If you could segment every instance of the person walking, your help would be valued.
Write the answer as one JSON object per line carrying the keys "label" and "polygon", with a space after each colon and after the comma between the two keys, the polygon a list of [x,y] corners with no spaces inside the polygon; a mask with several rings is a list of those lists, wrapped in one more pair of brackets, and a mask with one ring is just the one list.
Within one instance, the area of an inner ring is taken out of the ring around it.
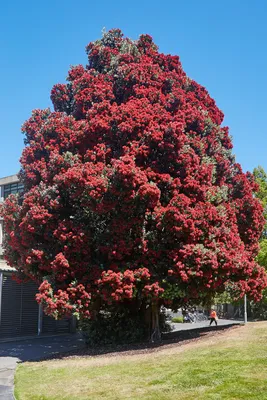
{"label": "person walking", "polygon": [[217,314],[215,310],[213,309],[212,308],[210,315],[210,327],[213,321],[214,323],[215,321],[216,327],[217,325]]}

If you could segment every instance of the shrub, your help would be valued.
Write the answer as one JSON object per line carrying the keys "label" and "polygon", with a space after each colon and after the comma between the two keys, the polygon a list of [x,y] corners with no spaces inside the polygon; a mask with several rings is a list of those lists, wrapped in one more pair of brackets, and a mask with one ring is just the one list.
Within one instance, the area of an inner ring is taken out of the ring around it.
{"label": "shrub", "polygon": [[[83,335],[88,346],[97,346],[113,344],[123,344],[146,341],[149,339],[149,327],[142,314],[137,314],[131,315],[129,311],[126,307],[121,306],[121,308],[117,311],[113,309],[109,311],[101,312],[93,319],[90,320],[86,319],[79,321],[79,327]],[[160,312],[159,317],[159,323],[161,332],[167,332],[171,331],[171,327],[166,319],[166,315],[164,312]]]}
{"label": "shrub", "polygon": [[183,322],[183,317],[173,317],[172,320],[173,323],[183,323],[184,321]]}
{"label": "shrub", "polygon": [[82,332],[85,338],[86,344],[90,346],[95,346],[111,344],[120,344],[131,343],[146,340],[148,333],[145,324],[139,316],[130,316],[126,309],[114,313],[108,312],[100,312],[95,319],[81,321],[79,325]]}

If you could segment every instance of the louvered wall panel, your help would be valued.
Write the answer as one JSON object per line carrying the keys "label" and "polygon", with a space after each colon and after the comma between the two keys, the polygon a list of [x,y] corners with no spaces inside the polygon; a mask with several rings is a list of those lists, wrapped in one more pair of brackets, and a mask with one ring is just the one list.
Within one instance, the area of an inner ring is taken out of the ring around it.
{"label": "louvered wall panel", "polygon": [[22,308],[21,329],[21,335],[30,335],[38,333],[38,315],[39,307],[35,299],[35,296],[38,290],[38,286],[33,282],[28,282],[22,285],[22,303],[21,310]]}
{"label": "louvered wall panel", "polygon": [[7,337],[18,336],[20,333],[21,309],[21,294],[22,296],[21,286],[14,282],[9,275],[3,275],[2,292],[1,312],[0,331],[0,337]]}
{"label": "louvered wall panel", "polygon": [[38,324],[38,305],[35,300],[35,294],[37,291],[37,285],[31,281],[23,284],[19,284],[12,280],[11,275],[3,274],[2,297],[1,315],[0,328],[0,338],[6,337],[23,336],[37,334]]}
{"label": "louvered wall panel", "polygon": [[69,318],[65,318],[61,320],[55,320],[52,318],[44,314],[43,317],[42,329],[42,333],[51,333],[49,334],[58,333],[66,333],[70,332],[70,320]]}
{"label": "louvered wall panel", "polygon": [[65,318],[61,320],[58,320],[57,323],[57,333],[65,333],[70,332],[70,318]]}
{"label": "louvered wall panel", "polygon": [[53,334],[51,333],[56,333],[56,321],[52,318],[48,316],[45,314],[43,314],[42,323],[42,333],[48,333]]}
{"label": "louvered wall panel", "polygon": [[[12,280],[11,275],[3,273],[2,296],[1,314],[0,327],[0,338],[4,338],[20,336],[37,335],[38,331],[38,314],[39,308],[34,295],[38,292],[38,287],[34,282],[30,282],[19,284]],[[42,333],[47,334],[66,333],[70,332],[71,326],[70,319],[66,318],[62,320],[57,321],[43,314],[42,323]]]}

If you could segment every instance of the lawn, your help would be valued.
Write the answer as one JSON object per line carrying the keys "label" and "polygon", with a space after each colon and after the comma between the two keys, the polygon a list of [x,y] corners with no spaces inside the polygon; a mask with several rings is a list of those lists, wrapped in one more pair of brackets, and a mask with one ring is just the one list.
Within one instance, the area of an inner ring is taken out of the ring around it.
{"label": "lawn", "polygon": [[220,400],[249,399],[267,399],[267,322],[253,323],[223,332],[213,337],[205,337],[196,342],[174,347],[167,346],[156,352],[143,354],[90,357],[70,358],[33,363],[25,363],[18,366],[15,378],[15,393],[17,400],[89,400],[122,400],[126,399],[137,400],[197,400],[216,399]]}

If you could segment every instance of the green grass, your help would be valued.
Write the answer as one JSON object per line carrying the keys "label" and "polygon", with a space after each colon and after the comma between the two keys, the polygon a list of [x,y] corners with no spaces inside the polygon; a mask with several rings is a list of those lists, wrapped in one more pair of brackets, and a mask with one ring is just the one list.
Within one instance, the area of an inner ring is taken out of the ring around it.
{"label": "green grass", "polygon": [[171,321],[174,323],[183,323],[183,317],[173,317]]}
{"label": "green grass", "polygon": [[35,363],[27,363],[19,365],[15,378],[15,395],[18,400],[101,400],[142,400],[204,400],[267,399],[267,322],[260,322],[246,325],[210,338],[204,338],[197,342],[175,347],[165,348],[155,353],[128,356],[73,358]]}

